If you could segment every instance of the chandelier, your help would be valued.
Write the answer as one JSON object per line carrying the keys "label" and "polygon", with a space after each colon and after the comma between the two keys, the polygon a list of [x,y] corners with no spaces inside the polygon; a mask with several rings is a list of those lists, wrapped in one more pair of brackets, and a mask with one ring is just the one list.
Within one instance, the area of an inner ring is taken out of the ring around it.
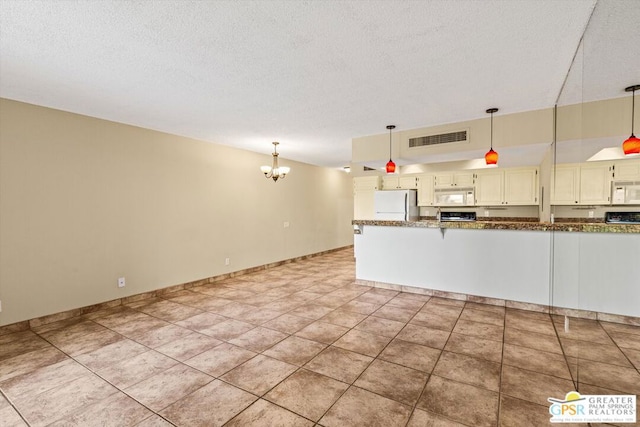
{"label": "chandelier", "polygon": [[264,174],[266,178],[272,178],[275,183],[279,178],[284,179],[287,173],[289,173],[290,169],[289,167],[279,167],[278,160],[277,145],[279,145],[279,142],[273,142],[274,148],[274,153],[272,153],[273,159],[272,166],[261,166],[261,170]]}

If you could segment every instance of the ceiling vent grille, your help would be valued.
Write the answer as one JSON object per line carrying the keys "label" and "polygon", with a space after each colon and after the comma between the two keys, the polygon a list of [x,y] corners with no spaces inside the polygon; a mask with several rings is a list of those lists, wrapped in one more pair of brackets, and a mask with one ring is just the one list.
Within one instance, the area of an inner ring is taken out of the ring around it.
{"label": "ceiling vent grille", "polygon": [[467,142],[467,132],[465,129],[464,131],[460,131],[442,134],[419,137],[409,139],[409,148],[442,144],[458,142]]}

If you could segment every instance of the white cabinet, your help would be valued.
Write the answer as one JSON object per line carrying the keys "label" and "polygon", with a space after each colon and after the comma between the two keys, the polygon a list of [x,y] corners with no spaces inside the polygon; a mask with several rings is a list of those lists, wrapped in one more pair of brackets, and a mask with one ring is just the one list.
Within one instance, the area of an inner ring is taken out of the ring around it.
{"label": "white cabinet", "polygon": [[433,206],[434,202],[434,191],[434,174],[425,174],[417,176],[418,184],[418,206]]}
{"label": "white cabinet", "polygon": [[417,176],[413,175],[407,176],[387,175],[382,177],[382,189],[388,190],[391,189],[417,189],[418,187]]}
{"label": "white cabinet", "polygon": [[564,164],[556,165],[551,177],[551,204],[554,205],[610,205],[611,184],[613,177],[613,162],[592,162],[594,163],[570,164]]}
{"label": "white cabinet", "polygon": [[462,187],[473,187],[474,183],[474,174],[471,172],[443,172],[435,174],[434,184],[435,188]]}
{"label": "white cabinet", "polygon": [[640,181],[640,159],[635,160],[622,160],[614,162],[614,181]]}
{"label": "white cabinet", "polygon": [[613,163],[605,162],[599,162],[595,163],[585,163],[580,166],[579,203],[585,205],[601,205],[610,203],[611,187],[611,182],[613,178]]}
{"label": "white cabinet", "polygon": [[475,185],[476,205],[483,206],[508,205],[538,205],[538,168],[526,167],[528,168],[492,169],[477,171],[475,175]]}
{"label": "white cabinet", "polygon": [[357,191],[376,190],[380,189],[380,178],[377,176],[367,176],[365,177],[357,177],[353,178],[354,190]]}
{"label": "white cabinet", "polygon": [[538,168],[515,168],[504,170],[504,195],[503,199],[506,205],[538,205],[538,191],[539,186],[538,175]]}
{"label": "white cabinet", "polygon": [[564,205],[577,204],[579,200],[579,182],[580,168],[579,164],[560,164],[562,165],[557,165],[551,175],[551,205]]}
{"label": "white cabinet", "polygon": [[375,191],[379,189],[380,180],[378,176],[370,176],[366,177],[357,177],[353,179],[354,189],[354,219],[365,220],[370,220],[375,219],[375,214],[374,197]]}
{"label": "white cabinet", "polygon": [[502,170],[493,169],[495,170],[489,170],[479,171],[476,173],[475,184],[475,191],[476,205],[483,206],[492,206],[504,204],[503,203],[504,174]]}

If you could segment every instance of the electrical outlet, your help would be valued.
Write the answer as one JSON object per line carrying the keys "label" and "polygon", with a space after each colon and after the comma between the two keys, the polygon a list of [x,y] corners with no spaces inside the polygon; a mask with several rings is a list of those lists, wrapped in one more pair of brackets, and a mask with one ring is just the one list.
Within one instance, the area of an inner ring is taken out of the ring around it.
{"label": "electrical outlet", "polygon": [[125,278],[123,277],[119,277],[117,283],[118,283],[118,287],[121,288],[125,287]]}
{"label": "electrical outlet", "polygon": [[489,217],[490,215],[490,214],[489,210],[484,210],[484,215],[485,217]]}
{"label": "electrical outlet", "polygon": [[230,258],[225,258],[225,266],[231,265],[230,264]]}
{"label": "electrical outlet", "polygon": [[288,223],[290,222],[286,221],[284,223],[284,228],[288,228],[290,224]]}
{"label": "electrical outlet", "polygon": [[588,217],[590,218],[594,218],[594,212],[593,210],[589,210],[588,213]]}

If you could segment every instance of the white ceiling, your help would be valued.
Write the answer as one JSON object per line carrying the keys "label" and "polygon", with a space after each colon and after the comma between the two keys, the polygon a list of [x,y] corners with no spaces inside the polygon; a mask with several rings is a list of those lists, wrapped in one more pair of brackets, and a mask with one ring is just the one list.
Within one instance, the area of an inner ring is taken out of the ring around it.
{"label": "white ceiling", "polygon": [[[352,137],[385,133],[387,124],[396,124],[400,130],[485,117],[485,108],[496,106],[505,114],[554,106],[597,0],[371,1],[54,1],[0,0],[0,96],[8,98],[269,154],[274,140],[280,141],[281,157],[334,168],[350,163]],[[607,41],[585,48],[585,55],[596,55],[604,49],[610,62],[623,55],[625,63],[594,69],[593,82],[605,82],[587,96],[598,98],[624,96],[623,87],[640,83],[639,42],[640,0],[600,0],[593,16],[619,26],[600,30],[595,36],[615,39],[615,50]],[[584,97],[586,92],[574,90],[574,96]]]}

